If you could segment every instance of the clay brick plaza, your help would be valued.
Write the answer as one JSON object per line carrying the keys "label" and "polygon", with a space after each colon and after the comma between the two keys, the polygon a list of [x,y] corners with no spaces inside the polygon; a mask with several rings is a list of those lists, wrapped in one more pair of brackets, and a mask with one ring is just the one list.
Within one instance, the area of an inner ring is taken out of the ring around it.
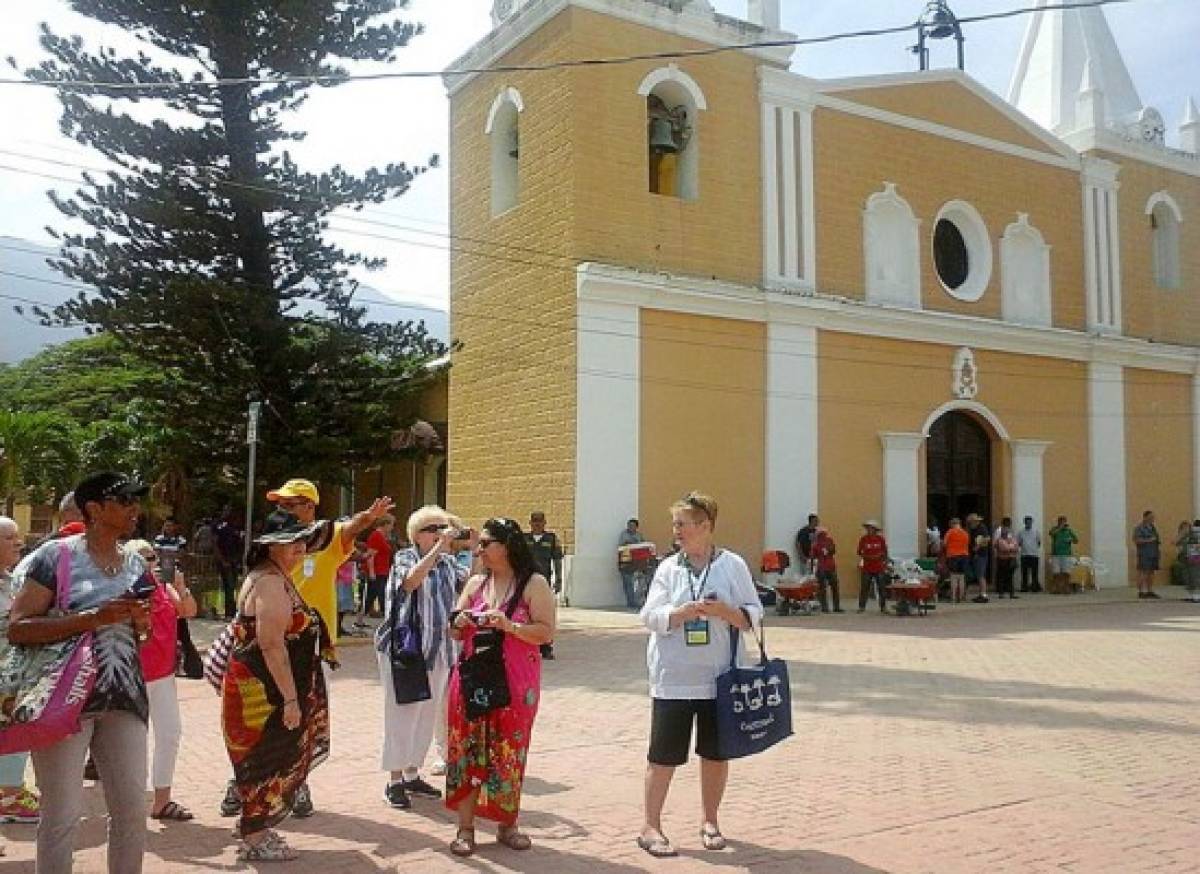
{"label": "clay brick plaza", "polygon": [[[343,647],[344,667],[332,680],[333,754],[311,779],[317,812],[310,820],[288,819],[281,828],[303,857],[279,868],[290,872],[463,871],[587,872],[601,874],[643,871],[856,874],[936,872],[1200,872],[1200,607],[1179,601],[1181,590],[1163,589],[1164,601],[1139,602],[1124,588],[1066,598],[1029,596],[1016,603],[944,608],[927,618],[864,615],[770,618],[770,653],[788,659],[793,683],[796,736],[767,754],[734,764],[721,822],[732,848],[715,854],[701,850],[697,833],[698,790],[694,762],[680,771],[668,802],[665,830],[682,852],[676,860],[653,861],[636,847],[648,724],[644,632],[630,613],[563,610],[558,661],[545,665],[543,705],[535,729],[522,818],[535,846],[521,855],[497,845],[485,824],[477,857],[459,862],[445,850],[454,828],[440,803],[419,800],[411,813],[386,807],[378,761],[381,725],[380,691],[373,652],[367,646]],[[218,700],[202,682],[183,682],[185,734],[174,794],[199,815],[193,824],[150,824],[146,872],[206,872],[243,869],[234,859],[233,822],[216,813],[229,768],[218,725]],[[76,871],[103,871],[104,808],[100,787],[88,784]],[[6,874],[32,873],[33,827],[4,826]]]}

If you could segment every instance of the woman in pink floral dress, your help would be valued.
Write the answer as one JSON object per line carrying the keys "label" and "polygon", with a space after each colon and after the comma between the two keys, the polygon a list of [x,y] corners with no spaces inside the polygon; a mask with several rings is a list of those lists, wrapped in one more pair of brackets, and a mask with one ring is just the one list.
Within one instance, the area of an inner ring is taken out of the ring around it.
{"label": "woman in pink floral dress", "polygon": [[[457,856],[471,856],[476,850],[474,821],[477,816],[499,822],[497,841],[516,851],[530,848],[530,839],[518,829],[521,793],[532,729],[540,698],[541,659],[538,646],[554,638],[556,616],[555,598],[546,579],[534,571],[533,560],[520,526],[514,520],[499,518],[486,521],[476,548],[486,572],[468,579],[451,620],[452,634],[464,642],[463,657],[451,675],[448,704],[447,807],[458,812],[459,827],[449,849]],[[497,644],[503,657],[503,675],[507,682],[509,703],[470,718],[462,679],[464,662],[491,644]]]}

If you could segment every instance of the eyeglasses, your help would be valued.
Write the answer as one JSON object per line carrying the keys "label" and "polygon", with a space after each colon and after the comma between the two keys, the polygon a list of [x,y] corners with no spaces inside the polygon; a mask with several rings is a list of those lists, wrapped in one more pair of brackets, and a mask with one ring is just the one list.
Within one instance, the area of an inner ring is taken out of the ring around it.
{"label": "eyeglasses", "polygon": [[434,534],[439,533],[449,526],[439,523],[437,524],[431,524],[419,529],[418,533]]}
{"label": "eyeglasses", "polygon": [[154,553],[148,554],[140,554],[143,559],[144,560],[149,563],[156,562],[158,561],[158,555]]}
{"label": "eyeglasses", "polygon": [[278,507],[287,510],[293,508],[307,505],[313,502],[303,498],[282,498],[276,502]]}
{"label": "eyeglasses", "polygon": [[493,544],[501,542],[495,538],[480,537],[477,542],[480,549],[484,549]]}

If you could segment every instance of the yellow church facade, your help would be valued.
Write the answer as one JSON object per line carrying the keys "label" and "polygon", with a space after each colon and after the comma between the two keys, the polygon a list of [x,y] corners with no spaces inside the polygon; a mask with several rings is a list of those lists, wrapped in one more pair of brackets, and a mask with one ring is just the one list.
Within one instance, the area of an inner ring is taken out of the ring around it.
{"label": "yellow church facade", "polygon": [[[1116,113],[1095,79],[1122,84],[1107,45],[1075,84],[1050,83],[1075,114],[1054,134],[1013,105],[1035,94],[1044,39],[1031,27],[1013,100],[1002,99],[957,70],[818,81],[789,72],[791,48],[767,47],[690,56],[696,49],[782,40],[776,2],[752,2],[746,21],[715,14],[702,0],[528,0],[496,4],[494,30],[453,67],[508,71],[446,76],[451,103],[452,334],[457,345],[450,377],[448,503],[466,518],[544,510],[568,547],[571,602],[587,606],[619,603],[615,538],[630,516],[663,548],[670,542],[668,504],[693,488],[714,494],[720,503],[719,539],[754,565],[763,549],[788,548],[808,513],[817,511],[840,545],[842,574],[854,589],[853,552],[863,518],[881,518],[893,555],[920,555],[926,527],[974,509],[991,522],[1032,514],[1043,533],[1065,514],[1111,586],[1128,580],[1131,528],[1152,507],[1165,539],[1197,511],[1200,427],[1200,175],[1195,126],[1182,128],[1184,149],[1166,149],[1152,117]],[[592,66],[555,66],[567,60],[680,52],[677,58]]]}

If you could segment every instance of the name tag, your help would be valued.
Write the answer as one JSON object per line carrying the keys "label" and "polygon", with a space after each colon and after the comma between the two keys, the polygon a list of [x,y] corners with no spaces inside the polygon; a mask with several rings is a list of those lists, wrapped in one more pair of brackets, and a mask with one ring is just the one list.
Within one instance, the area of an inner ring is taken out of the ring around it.
{"label": "name tag", "polygon": [[706,619],[696,619],[684,623],[685,641],[686,646],[701,646],[708,645],[710,641],[710,634],[709,621]]}
{"label": "name tag", "polygon": [[306,557],[303,562],[302,569],[303,576],[306,578],[311,578],[315,575],[316,565],[316,560],[312,557]]}

